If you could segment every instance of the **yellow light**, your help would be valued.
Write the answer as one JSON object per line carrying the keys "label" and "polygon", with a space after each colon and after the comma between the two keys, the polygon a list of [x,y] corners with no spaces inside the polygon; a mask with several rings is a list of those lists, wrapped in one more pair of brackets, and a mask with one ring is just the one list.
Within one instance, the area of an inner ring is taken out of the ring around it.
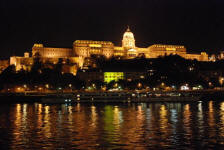
{"label": "yellow light", "polygon": [[124,79],[124,73],[122,72],[105,72],[104,75],[104,82],[108,83],[114,80],[114,81],[118,81],[120,79]]}
{"label": "yellow light", "polygon": [[224,102],[222,102],[220,107],[221,111],[224,111]]}
{"label": "yellow light", "polygon": [[49,84],[46,84],[45,87],[48,88],[49,88]]}
{"label": "yellow light", "polygon": [[219,77],[219,82],[222,86],[224,82],[224,77]]}
{"label": "yellow light", "polygon": [[171,51],[176,51],[176,48],[166,48],[166,50]]}
{"label": "yellow light", "polygon": [[143,86],[142,85],[141,83],[137,83],[139,84],[137,85],[139,88]]}
{"label": "yellow light", "polygon": [[89,44],[89,47],[98,47],[99,48],[103,46],[100,44]]}

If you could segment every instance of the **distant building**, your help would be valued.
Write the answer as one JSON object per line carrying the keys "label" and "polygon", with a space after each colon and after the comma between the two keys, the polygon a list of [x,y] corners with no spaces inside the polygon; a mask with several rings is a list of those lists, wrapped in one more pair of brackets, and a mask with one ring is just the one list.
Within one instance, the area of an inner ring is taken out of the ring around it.
{"label": "distant building", "polygon": [[135,44],[135,40],[134,35],[131,31],[129,27],[126,32],[123,34],[122,45],[121,47],[117,46],[115,46],[112,42],[108,41],[100,41],[82,40],[78,40],[74,41],[73,46],[73,48],[54,48],[44,47],[43,44],[34,44],[33,48],[32,49],[32,56],[39,55],[40,57],[49,58],[62,58],[79,57],[85,59],[83,58],[89,57],[94,54],[95,55],[103,55],[107,58],[109,58],[113,56],[122,56],[127,59],[129,59],[137,57],[142,55],[146,57],[147,58],[156,58],[160,56],[171,55],[171,54],[175,55],[179,55],[184,58],[187,59],[195,59],[199,61],[208,61],[208,57],[207,53],[203,52],[199,54],[189,54],[184,46],[178,45],[173,45],[155,44],[150,46],[146,48],[141,48],[136,46]]}
{"label": "distant building", "polygon": [[92,54],[97,55],[103,55],[107,57],[108,58],[112,57],[114,52],[113,50],[114,46],[112,42],[100,41],[90,41],[78,40],[73,43],[73,49],[74,55],[81,57],[90,57]]}
{"label": "distant building", "polygon": [[66,48],[56,48],[44,47],[43,44],[34,44],[32,48],[32,56],[36,56],[37,55],[44,58],[65,58],[72,57],[74,56],[72,52],[72,49]]}
{"label": "distant building", "polygon": [[[78,67],[82,67],[85,59],[89,57],[94,54],[95,55],[103,55],[107,58],[114,56],[121,56],[125,59],[130,59],[135,58],[139,56],[143,56],[147,58],[156,58],[160,56],[171,55],[171,54],[175,55],[179,55],[186,59],[195,59],[199,61],[209,61],[207,53],[203,52],[199,54],[189,54],[184,46],[178,45],[171,45],[155,44],[145,48],[136,47],[135,40],[134,36],[129,27],[123,35],[122,46],[115,46],[112,42],[108,41],[101,41],[81,40],[77,40],[73,42],[73,48],[58,48],[46,47],[42,44],[34,44],[32,48],[32,56],[30,57],[28,52],[24,53],[24,57],[20,57],[14,56],[10,58],[10,64],[14,64],[16,67],[16,71],[22,68],[27,69],[32,65],[34,57],[39,57],[44,63],[46,62],[57,63],[58,59],[61,58],[65,60],[67,59],[71,62],[76,63]],[[75,72],[77,71],[72,71]]]}
{"label": "distant building", "polygon": [[[76,75],[77,69],[81,66],[78,66],[83,60],[78,57],[71,57],[65,58],[67,57],[62,58],[58,57],[39,57],[39,61],[46,67],[49,68],[53,68],[53,66],[57,64],[59,61],[60,59],[62,62],[62,72],[65,73],[71,73],[74,75]],[[34,62],[36,57],[29,57],[29,56],[26,51],[26,53],[24,53],[24,57],[14,56],[10,57],[10,65],[15,65],[16,69],[16,71],[23,69],[24,70],[31,70],[31,68]]]}
{"label": "distant building", "polygon": [[136,72],[129,71],[119,72],[113,71],[115,72],[109,72],[89,71],[81,71],[77,73],[77,77],[82,80],[86,82],[97,81],[95,80],[101,81],[107,83],[111,82],[112,81],[116,81],[123,80],[132,81],[136,80],[145,79],[147,75],[147,73],[142,71],[134,71]]}
{"label": "distant building", "polygon": [[1,74],[3,70],[4,71],[9,65],[9,61],[7,60],[0,60],[0,72]]}
{"label": "distant building", "polygon": [[224,51],[221,51],[219,57],[221,58],[219,59],[224,59]]}
{"label": "distant building", "polygon": [[[224,60],[224,51],[220,51],[220,53],[216,56],[215,57],[216,60]],[[214,60],[213,59],[213,61],[214,61]]]}
{"label": "distant building", "polygon": [[123,80],[124,78],[124,72],[104,72],[104,82],[108,83],[112,81],[114,81]]}
{"label": "distant building", "polygon": [[202,52],[199,54],[191,54],[187,53],[186,49],[184,46],[178,45],[170,45],[156,44],[152,45],[147,48],[140,48],[135,45],[135,41],[134,34],[130,31],[129,27],[125,33],[124,33],[122,41],[122,47],[116,46],[111,42],[101,41],[88,41],[78,40],[73,43],[73,49],[74,55],[81,57],[89,57],[93,54],[96,54],[103,55],[107,58],[109,58],[113,56],[123,56],[123,58],[128,59],[135,58],[139,56],[144,56],[147,58],[156,58],[160,56],[171,55],[171,54],[175,55],[179,55],[184,58],[187,59],[195,59],[199,61],[208,61],[208,56],[206,52]]}
{"label": "distant building", "polygon": [[213,54],[209,57],[209,61],[211,61],[215,62],[217,60],[217,56],[214,54]]}

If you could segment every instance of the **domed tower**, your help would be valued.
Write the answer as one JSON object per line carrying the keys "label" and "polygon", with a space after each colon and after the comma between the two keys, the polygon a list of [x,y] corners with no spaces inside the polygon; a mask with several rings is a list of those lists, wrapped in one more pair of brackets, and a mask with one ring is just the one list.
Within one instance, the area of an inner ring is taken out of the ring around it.
{"label": "domed tower", "polygon": [[135,47],[135,43],[134,34],[131,32],[129,26],[123,36],[122,44],[122,48],[123,47],[126,49],[134,49]]}

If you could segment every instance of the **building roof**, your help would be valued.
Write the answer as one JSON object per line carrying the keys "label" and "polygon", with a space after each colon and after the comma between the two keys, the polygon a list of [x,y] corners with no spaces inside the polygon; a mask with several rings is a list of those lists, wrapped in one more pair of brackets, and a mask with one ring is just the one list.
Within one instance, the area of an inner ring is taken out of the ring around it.
{"label": "building roof", "polygon": [[73,42],[75,43],[73,44],[101,44],[112,45],[113,43],[109,41],[100,41],[86,40],[77,40]]}

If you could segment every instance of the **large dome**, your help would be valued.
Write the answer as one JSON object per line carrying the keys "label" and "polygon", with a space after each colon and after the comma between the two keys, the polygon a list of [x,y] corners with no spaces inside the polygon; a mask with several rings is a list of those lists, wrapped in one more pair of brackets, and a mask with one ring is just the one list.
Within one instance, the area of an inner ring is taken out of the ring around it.
{"label": "large dome", "polygon": [[134,34],[131,32],[129,26],[123,36],[123,40],[125,38],[129,38],[134,39]]}
{"label": "large dome", "polygon": [[135,43],[134,34],[131,32],[129,26],[123,36],[122,45],[122,47],[129,49],[131,48],[135,48]]}

